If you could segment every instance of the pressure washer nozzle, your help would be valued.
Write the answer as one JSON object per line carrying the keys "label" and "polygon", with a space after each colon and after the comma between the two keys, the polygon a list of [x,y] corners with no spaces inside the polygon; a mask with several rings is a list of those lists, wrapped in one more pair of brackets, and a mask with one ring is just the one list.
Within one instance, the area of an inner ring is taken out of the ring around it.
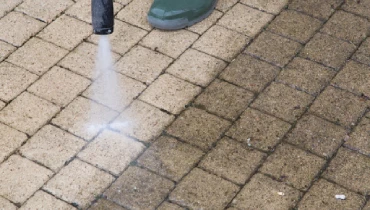
{"label": "pressure washer nozzle", "polygon": [[91,5],[92,13],[92,17],[93,33],[96,34],[103,35],[107,35],[113,33],[114,25],[114,15],[113,4],[113,0],[92,0]]}

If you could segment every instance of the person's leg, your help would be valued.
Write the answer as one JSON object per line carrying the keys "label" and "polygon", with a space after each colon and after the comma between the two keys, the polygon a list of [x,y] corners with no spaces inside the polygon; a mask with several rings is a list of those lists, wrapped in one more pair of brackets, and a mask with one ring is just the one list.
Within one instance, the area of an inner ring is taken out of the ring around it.
{"label": "person's leg", "polygon": [[166,30],[175,30],[184,28],[192,25],[196,23],[201,21],[209,16],[212,12],[216,4],[217,0],[154,0],[148,14],[148,21],[153,27]]}

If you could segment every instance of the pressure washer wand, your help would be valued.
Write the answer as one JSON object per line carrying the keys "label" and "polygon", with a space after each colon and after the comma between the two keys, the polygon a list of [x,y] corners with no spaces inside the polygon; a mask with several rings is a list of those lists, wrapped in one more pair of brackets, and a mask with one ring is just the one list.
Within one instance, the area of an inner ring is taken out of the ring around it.
{"label": "pressure washer wand", "polygon": [[114,15],[113,4],[113,0],[92,0],[91,4],[92,14],[92,20],[93,30],[94,34],[105,35],[107,35],[113,33],[114,25]]}

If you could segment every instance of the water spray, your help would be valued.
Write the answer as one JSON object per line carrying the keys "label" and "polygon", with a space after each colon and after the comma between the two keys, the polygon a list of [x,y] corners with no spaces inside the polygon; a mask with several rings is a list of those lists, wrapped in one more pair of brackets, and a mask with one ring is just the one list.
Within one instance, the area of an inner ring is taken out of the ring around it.
{"label": "water spray", "polygon": [[113,0],[92,0],[91,4],[92,14],[92,20],[93,30],[94,34],[103,35],[107,35],[113,33],[114,25],[114,17]]}

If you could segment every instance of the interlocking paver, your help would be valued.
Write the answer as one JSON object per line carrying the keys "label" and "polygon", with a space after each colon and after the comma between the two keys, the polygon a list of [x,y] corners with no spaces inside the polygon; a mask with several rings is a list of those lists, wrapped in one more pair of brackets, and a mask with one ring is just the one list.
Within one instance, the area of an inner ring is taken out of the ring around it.
{"label": "interlocking paver", "polygon": [[361,210],[370,210],[370,202],[368,200],[367,205]]}
{"label": "interlocking paver", "polygon": [[6,13],[10,11],[14,8],[21,3],[22,3],[23,0],[15,0],[11,1],[2,1],[2,3],[0,5],[0,18],[4,16]]}
{"label": "interlocking paver", "polygon": [[354,94],[347,92],[343,90],[337,89],[330,86],[320,95],[318,97],[313,104],[310,109],[310,111],[319,115],[333,122],[339,123],[341,125],[348,127],[353,126],[356,121],[361,117],[369,103],[361,98],[354,95]]}
{"label": "interlocking paver", "polygon": [[198,35],[192,32],[186,30],[170,31],[172,32],[158,30],[154,30],[140,42],[140,44],[167,55],[173,58],[177,58],[198,39]]}
{"label": "interlocking paver", "polygon": [[230,63],[230,65],[221,73],[220,78],[235,84],[252,91],[258,92],[262,91],[264,87],[276,77],[279,71],[279,68],[271,65],[265,62],[252,57],[251,55],[240,54],[234,61]]}
{"label": "interlocking paver", "polygon": [[37,191],[20,209],[20,210],[24,210],[43,209],[51,209],[70,210],[77,210],[74,207],[62,201],[43,191]]}
{"label": "interlocking paver", "polygon": [[324,20],[329,18],[331,14],[335,12],[335,9],[344,1],[342,0],[329,0],[325,1],[313,0],[294,0],[289,4],[289,8],[295,10],[303,12],[313,16],[317,18],[322,19]]}
{"label": "interlocking paver", "polygon": [[17,207],[14,205],[9,201],[1,197],[0,198],[0,209],[13,210],[17,210]]}
{"label": "interlocking paver", "polygon": [[358,49],[353,56],[353,59],[368,65],[370,65],[370,55],[369,51],[370,47],[370,38],[367,38],[361,45]]}
{"label": "interlocking paver", "polygon": [[253,109],[247,109],[241,116],[239,120],[227,131],[226,135],[244,143],[249,144],[254,147],[267,151],[272,149],[284,136],[291,126],[287,123],[274,117]]}
{"label": "interlocking paver", "polygon": [[[210,16],[204,20],[190,27],[188,27],[188,31],[189,30],[196,33],[201,34],[202,34],[218,21],[218,20],[223,14],[223,13],[217,10],[214,10]],[[218,1],[220,2],[222,0]]]}
{"label": "interlocking paver", "polygon": [[106,210],[110,209],[115,210],[126,210],[126,209],[118,205],[111,201],[104,199],[99,199],[98,202],[93,204],[89,209],[90,210]]}
{"label": "interlocking paver", "polygon": [[334,152],[338,149],[346,135],[346,130],[339,126],[332,123],[326,121],[320,118],[313,115],[306,115],[300,119],[293,130],[287,136],[286,142],[287,141],[302,148],[306,149],[314,153],[319,156],[327,157],[331,157]]}
{"label": "interlocking paver", "polygon": [[3,124],[0,124],[0,163],[5,160],[6,157],[8,156],[18,148],[27,140],[27,136],[25,134]]}
{"label": "interlocking paver", "polygon": [[191,108],[182,113],[177,119],[167,130],[168,133],[177,137],[193,145],[195,145],[204,150],[208,150],[220,137],[223,132],[230,126],[230,122],[210,114],[205,111],[195,108]]}
{"label": "interlocking paver", "polygon": [[183,208],[175,204],[169,202],[165,202],[163,203],[156,209],[161,210],[185,210],[185,208]]}
{"label": "interlocking paver", "polygon": [[49,102],[45,100],[31,94],[27,92],[24,92],[14,100],[10,104],[0,111],[0,121],[4,123],[21,131],[31,135],[35,133],[38,129],[45,125],[60,109],[60,108]]}
{"label": "interlocking paver", "polygon": [[145,29],[149,31],[153,28],[148,22],[146,17],[151,5],[153,1],[151,0],[133,0],[123,9],[117,14],[116,18],[121,20],[139,27]]}
{"label": "interlocking paver", "polygon": [[46,72],[40,79],[27,89],[30,92],[40,97],[50,101],[60,106],[65,106],[71,102],[75,97],[87,88],[90,83],[91,82],[87,79],[74,73],[59,67],[53,67],[50,71]]}
{"label": "interlocking paver", "polygon": [[188,207],[192,209],[223,209],[228,204],[238,191],[239,187],[236,185],[219,177],[210,174],[200,169],[195,168],[180,182],[170,195],[169,199],[174,202]]}
{"label": "interlocking paver", "polygon": [[217,2],[216,9],[217,9],[223,12],[226,12],[228,10],[239,1],[237,0],[220,0]]}
{"label": "interlocking paver", "polygon": [[191,170],[204,154],[202,151],[188,144],[179,141],[173,138],[164,136],[159,138],[156,142],[151,145],[138,160],[138,163],[143,166],[175,181],[179,181],[183,176]]}
{"label": "interlocking paver", "polygon": [[283,69],[277,78],[277,80],[295,87],[314,95],[316,95],[322,91],[329,83],[334,76],[336,72],[327,67],[318,64],[312,61],[307,60],[302,58],[296,57]]}
{"label": "interlocking paver", "polygon": [[[270,209],[283,210],[292,208],[296,203],[301,195],[299,191],[293,188],[282,183],[272,179],[264,175],[258,173],[253,176],[251,180],[241,191],[232,202],[232,206],[236,207],[239,209]],[[283,193],[283,195],[279,195],[279,193]]]}
{"label": "interlocking paver", "polygon": [[217,75],[219,73],[226,67],[226,63],[223,61],[193,49],[187,49],[166,71],[166,72],[190,82],[191,82],[197,85],[203,86],[207,86]]}
{"label": "interlocking paver", "polygon": [[0,110],[5,107],[6,103],[5,105],[5,102],[0,101]]}
{"label": "interlocking paver", "polygon": [[203,168],[219,176],[224,177],[238,184],[244,184],[247,180],[262,162],[263,158],[266,156],[264,153],[248,148],[248,147],[228,138],[223,138],[212,151],[210,151],[200,163],[199,167]]}
{"label": "interlocking paver", "polygon": [[298,52],[301,48],[301,44],[275,34],[265,31],[257,37],[255,41],[247,48],[245,52],[249,53],[255,56],[259,57],[280,67],[285,66]]}
{"label": "interlocking paver", "polygon": [[[173,60],[173,59],[157,52],[148,49],[140,46],[135,46],[116,63],[115,69],[119,72],[142,82],[149,84],[153,82],[164,70]],[[142,60],[145,59],[145,62]]]}
{"label": "interlocking paver", "polygon": [[321,27],[322,23],[318,20],[307,15],[291,10],[286,10],[282,12],[278,15],[270,25],[269,23],[268,30],[269,30],[282,35],[298,41],[302,43],[307,42],[316,31]]}
{"label": "interlocking paver", "polygon": [[325,34],[317,33],[306,45],[300,53],[301,57],[307,58],[333,68],[338,69],[343,65],[348,58],[356,48],[355,44],[351,44]]}
{"label": "interlocking paver", "polygon": [[0,99],[1,99],[7,102],[11,101],[13,99],[22,92],[31,84],[37,79],[38,79],[38,76],[12,64],[6,62],[2,62],[1,64],[0,62],[0,81],[1,85],[0,94]]}
{"label": "interlocking paver", "polygon": [[249,6],[254,7],[260,10],[266,11],[273,14],[277,14],[285,7],[288,2],[288,0],[241,0],[240,2]]}
{"label": "interlocking paver", "polygon": [[370,155],[370,141],[369,143],[370,134],[369,129],[370,131],[370,119],[366,118],[363,118],[351,134],[349,139],[346,141],[345,145],[355,149],[362,153],[366,155]]}
{"label": "interlocking paver", "polygon": [[194,104],[198,107],[203,107],[207,110],[218,115],[229,119],[234,120],[241,114],[252,100],[254,95],[250,92],[238,87],[228,83],[219,80],[215,80],[210,86],[206,88],[204,92],[195,100]]}
{"label": "interlocking paver", "polygon": [[42,128],[26,142],[27,143],[20,148],[20,153],[24,156],[28,158],[44,165],[56,172],[63,167],[65,163],[73,157],[76,153],[82,149],[86,142],[60,129],[50,125],[47,125]]}
{"label": "interlocking paver", "polygon": [[68,51],[58,47],[52,44],[42,40],[38,38],[32,38],[25,44],[9,56],[7,60],[8,61],[26,69],[38,75],[41,75],[47,71],[51,67],[54,65],[68,53]]}
{"label": "interlocking paver", "polygon": [[267,159],[263,165],[260,169],[261,172],[271,175],[275,178],[285,183],[291,184],[294,187],[301,190],[307,190],[311,182],[319,172],[325,163],[325,160],[300,149],[299,149],[287,144],[280,144],[274,153],[270,156]]}
{"label": "interlocking paver", "polygon": [[12,45],[7,43],[0,40],[0,62],[2,61],[11,53],[16,50],[16,47],[12,46]]}
{"label": "interlocking paver", "polygon": [[153,173],[143,169],[136,167],[129,167],[112,185],[105,193],[105,196],[110,200],[114,201],[114,202],[133,210],[142,210],[153,209],[157,206],[163,201],[174,186],[173,182]]}
{"label": "interlocking paver", "polygon": [[163,74],[148,88],[141,94],[139,98],[144,101],[157,107],[168,111],[174,114],[179,114],[192,99],[201,91],[200,87],[193,85],[168,74]]}
{"label": "interlocking paver", "polygon": [[363,16],[368,17],[370,17],[370,9],[369,11],[370,5],[370,1],[366,0],[363,0],[359,1],[344,1],[344,3],[342,7],[343,10],[353,13]]}
{"label": "interlocking paver", "polygon": [[250,37],[254,37],[266,24],[272,20],[273,15],[265,13],[242,4],[238,3],[231,9],[219,20],[218,24],[230,29],[237,31],[246,35]]}
{"label": "interlocking paver", "polygon": [[340,185],[345,187],[356,192],[360,192],[362,194],[366,194],[370,189],[370,178],[368,175],[370,172],[370,158],[356,152],[349,150],[345,148],[341,148],[338,152],[336,156],[330,163],[323,175],[326,178],[340,184]]}
{"label": "interlocking paver", "polygon": [[[299,204],[298,208],[303,210],[307,209],[340,209],[344,210],[349,209],[360,209],[364,202],[362,197],[355,193],[327,181],[323,179],[321,179],[314,184],[310,190],[304,197]],[[340,195],[345,195],[346,197],[345,201],[337,199],[334,197],[339,194]]]}
{"label": "interlocking paver", "polygon": [[24,202],[30,197],[54,174],[49,170],[25,158],[23,158],[17,155],[13,155],[3,163],[0,166],[0,195],[5,198],[13,202],[22,204]]}

